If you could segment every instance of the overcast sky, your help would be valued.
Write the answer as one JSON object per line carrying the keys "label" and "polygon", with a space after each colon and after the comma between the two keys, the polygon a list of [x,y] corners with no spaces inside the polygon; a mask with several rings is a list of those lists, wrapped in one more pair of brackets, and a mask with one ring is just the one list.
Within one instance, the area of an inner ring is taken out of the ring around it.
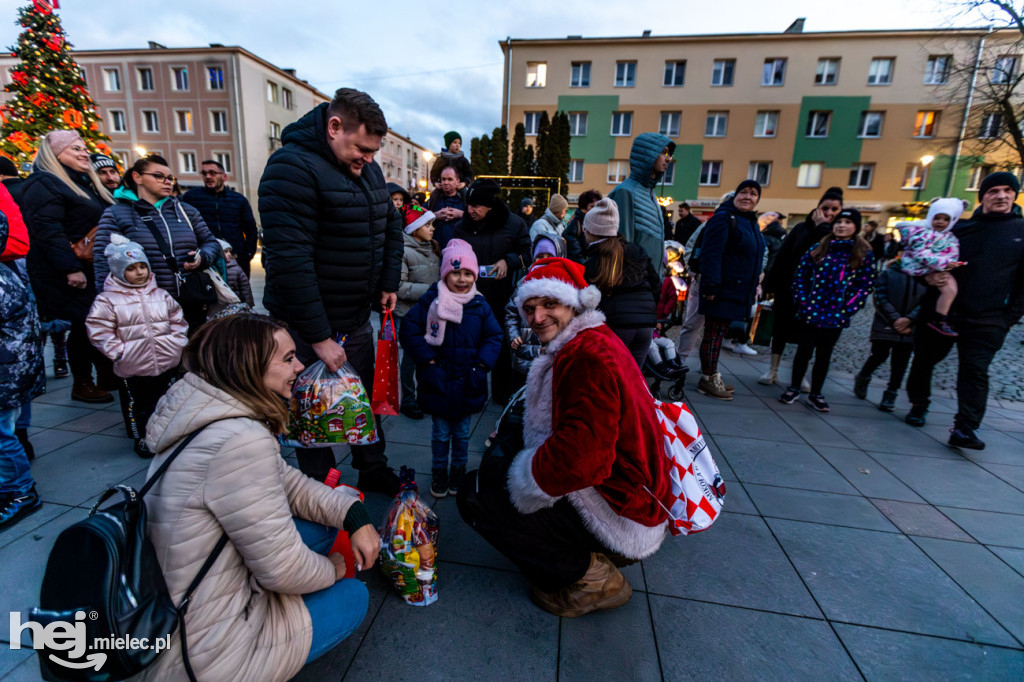
{"label": "overcast sky", "polygon": [[[392,129],[432,149],[440,147],[445,130],[459,129],[468,148],[470,138],[487,132],[500,123],[502,56],[498,41],[507,38],[640,35],[647,28],[655,35],[783,31],[796,17],[807,17],[805,31],[981,25],[982,17],[958,15],[955,0],[730,0],[715,2],[704,0],[619,0],[603,3],[598,0],[548,0],[441,2],[410,1],[356,2],[341,0],[166,0],[61,0],[59,13],[69,40],[78,49],[145,47],[150,39],[174,48],[214,44],[239,45],[278,66],[296,68],[297,75],[327,94],[344,85],[368,91],[381,105]],[[19,33],[15,11],[29,0],[0,0],[0,45],[11,46]]]}

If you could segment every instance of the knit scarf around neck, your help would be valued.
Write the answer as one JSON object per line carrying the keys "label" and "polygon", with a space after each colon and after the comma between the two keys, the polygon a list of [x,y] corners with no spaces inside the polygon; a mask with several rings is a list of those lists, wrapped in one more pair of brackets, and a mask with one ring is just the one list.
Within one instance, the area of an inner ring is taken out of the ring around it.
{"label": "knit scarf around neck", "polygon": [[449,291],[445,281],[441,279],[438,283],[438,296],[430,305],[427,316],[427,327],[425,335],[426,342],[430,345],[439,346],[443,344],[447,321],[458,325],[462,320],[464,306],[471,301],[478,294],[475,282],[467,293],[459,294]]}

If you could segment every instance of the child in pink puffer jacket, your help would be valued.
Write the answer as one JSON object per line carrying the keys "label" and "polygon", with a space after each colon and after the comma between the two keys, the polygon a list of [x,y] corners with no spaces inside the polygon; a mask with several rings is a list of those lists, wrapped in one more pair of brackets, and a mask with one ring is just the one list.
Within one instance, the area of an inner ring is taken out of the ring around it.
{"label": "child in pink puffer jacket", "polygon": [[145,429],[157,403],[170,385],[180,362],[181,353],[187,342],[187,326],[180,305],[164,290],[158,287],[150,270],[148,259],[142,247],[116,232],[105,250],[110,272],[104,284],[104,290],[95,299],[86,321],[86,326],[91,343],[114,363],[114,372],[123,379],[120,394],[122,411],[127,432],[135,440],[135,451],[140,457],[149,458],[154,455],[145,444]]}
{"label": "child in pink puffer jacket", "polygon": [[923,277],[928,285],[938,288],[939,296],[936,305],[934,319],[928,323],[928,327],[939,334],[952,337],[959,336],[946,319],[958,292],[956,281],[949,271],[963,264],[959,261],[959,242],[952,230],[965,208],[962,200],[954,197],[936,199],[931,202],[926,220],[898,224],[903,248],[901,263],[902,272],[914,277]]}

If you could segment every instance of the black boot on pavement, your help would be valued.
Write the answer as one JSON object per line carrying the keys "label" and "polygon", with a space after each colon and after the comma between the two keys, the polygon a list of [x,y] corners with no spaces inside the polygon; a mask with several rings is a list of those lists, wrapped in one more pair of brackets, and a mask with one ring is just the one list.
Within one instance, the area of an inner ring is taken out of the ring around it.
{"label": "black boot on pavement", "polygon": [[860,399],[866,399],[868,387],[871,380],[871,376],[865,376],[859,373],[854,378],[854,383],[853,392],[856,397]]}
{"label": "black boot on pavement", "polygon": [[466,470],[466,466],[452,466],[450,469],[447,490],[448,494],[455,496],[462,484],[462,483]]}
{"label": "black boot on pavement", "polygon": [[356,487],[363,492],[375,492],[382,493],[391,497],[397,496],[400,491],[400,482],[399,478],[392,468],[385,465],[372,469],[360,472]]}
{"label": "black boot on pavement", "polygon": [[950,431],[950,436],[948,444],[955,447],[976,450],[985,450],[985,443],[979,439],[973,429],[964,424],[955,423],[953,428]]}
{"label": "black boot on pavement", "polygon": [[433,497],[439,499],[448,495],[449,491],[448,471],[442,467],[437,469],[432,469],[432,480],[430,488],[430,492]]}
{"label": "black boot on pavement", "polygon": [[0,499],[0,530],[12,526],[25,517],[35,512],[42,506],[42,502],[34,486],[27,493],[19,494],[8,494]]}
{"label": "black boot on pavement", "polygon": [[926,421],[927,408],[920,405],[913,405],[904,420],[909,425],[917,427],[921,427],[925,425]]}
{"label": "black boot on pavement", "polygon": [[892,412],[895,408],[895,401],[897,397],[897,392],[895,391],[885,390],[882,399],[878,406],[879,411]]}
{"label": "black boot on pavement", "polygon": [[424,414],[416,402],[411,402],[405,403],[400,407],[400,413],[406,417],[415,420],[420,420],[424,418]]}

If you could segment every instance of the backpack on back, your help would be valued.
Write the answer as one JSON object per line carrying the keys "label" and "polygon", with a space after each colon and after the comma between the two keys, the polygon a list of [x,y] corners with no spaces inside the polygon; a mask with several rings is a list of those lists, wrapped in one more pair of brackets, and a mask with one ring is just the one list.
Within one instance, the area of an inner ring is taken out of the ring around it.
{"label": "backpack on back", "polygon": [[[74,649],[68,642],[69,635],[58,635],[59,643],[46,636],[41,646],[33,630],[44,678],[96,682],[127,679],[150,666],[159,654],[158,639],[167,646],[176,629],[180,632],[185,668],[190,680],[195,680],[188,658],[184,622],[190,597],[226,545],[228,537],[223,535],[190,585],[178,607],[172,602],[155,550],[147,533],[147,514],[143,498],[181,452],[201,432],[201,428],[186,437],[138,492],[123,484],[107,490],[85,518],[62,532],[57,538],[48,558],[40,595],[40,606],[30,610],[31,628],[53,628],[55,623],[68,623],[63,631],[77,635]],[[118,494],[123,499],[103,509],[99,506]],[[132,639],[146,644],[132,646]]]}

